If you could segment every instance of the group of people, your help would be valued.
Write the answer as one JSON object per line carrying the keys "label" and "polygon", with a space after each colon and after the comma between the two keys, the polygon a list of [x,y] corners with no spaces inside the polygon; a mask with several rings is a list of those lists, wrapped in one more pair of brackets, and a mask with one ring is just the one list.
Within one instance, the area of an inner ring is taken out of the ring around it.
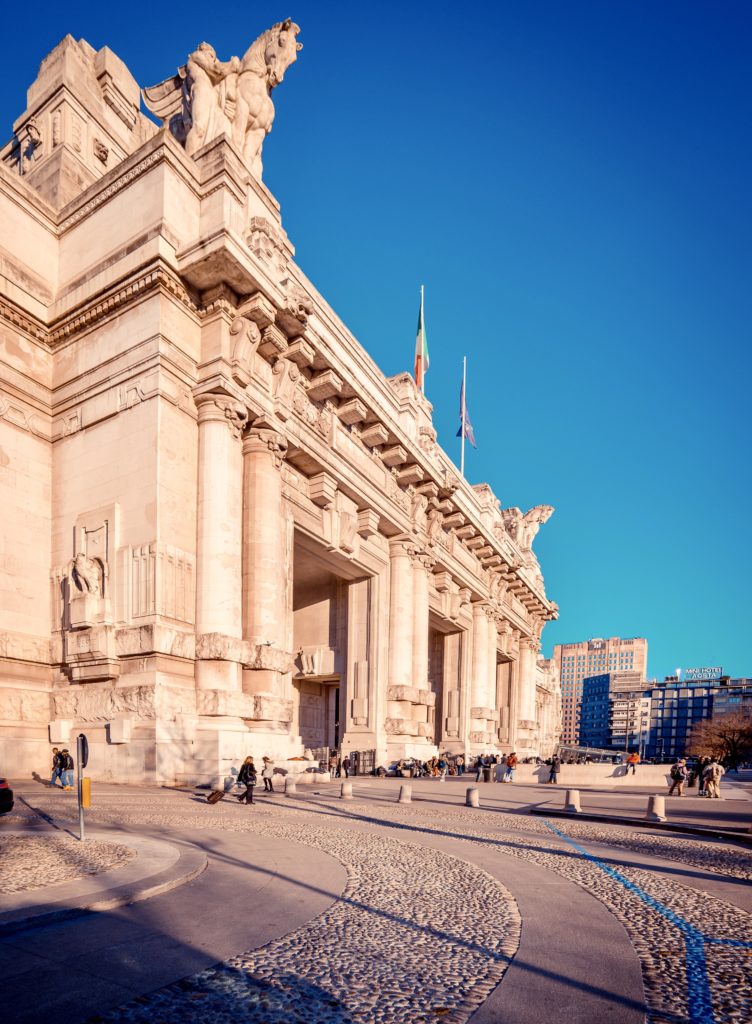
{"label": "group of people", "polygon": [[515,751],[507,755],[487,754],[479,755],[476,759],[475,767],[476,773],[476,782],[486,778],[493,782],[512,783],[519,759]]}
{"label": "group of people", "polygon": [[724,767],[714,758],[705,757],[697,762],[689,769],[685,758],[678,758],[672,765],[669,771],[670,785],[668,796],[675,795],[682,796],[685,783],[691,788],[698,782],[698,795],[710,798],[720,798],[720,781],[725,772]]}
{"label": "group of people", "polygon": [[[254,804],[253,792],[257,782],[257,771],[253,757],[249,755],[245,759],[237,775],[237,783],[245,786],[245,792],[237,797],[239,803]],[[273,781],[274,769],[274,761],[269,757],[264,755],[261,774],[264,785],[264,792],[274,793]]]}
{"label": "group of people", "polygon": [[57,788],[57,780],[60,779],[60,787],[64,790],[74,790],[74,761],[68,749],[54,747],[52,751],[52,768],[49,786],[53,788]]}
{"label": "group of people", "polygon": [[462,755],[451,758],[445,755],[438,755],[424,761],[415,758],[401,759],[395,764],[395,774],[400,775],[406,772],[411,773],[412,778],[437,778],[441,781],[445,781],[447,775],[455,776],[463,776],[465,769],[465,761]]}
{"label": "group of people", "polygon": [[329,770],[332,778],[338,778],[340,777],[349,778],[351,767],[350,757],[346,754],[343,758],[339,758],[336,752],[329,757]]}

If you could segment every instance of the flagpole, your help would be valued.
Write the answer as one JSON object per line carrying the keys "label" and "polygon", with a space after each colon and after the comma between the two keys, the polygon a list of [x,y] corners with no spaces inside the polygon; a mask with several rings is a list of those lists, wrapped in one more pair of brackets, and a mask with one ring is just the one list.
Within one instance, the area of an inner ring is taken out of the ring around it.
{"label": "flagpole", "polygon": [[[424,301],[424,286],[421,284],[421,315],[422,335],[421,344],[424,344],[425,332]],[[422,356],[421,361],[422,368],[421,377],[421,392],[424,398],[425,396],[425,367],[423,364],[424,361]]]}
{"label": "flagpole", "polygon": [[465,444],[466,404],[466,357],[463,356],[463,376],[462,399],[461,422],[461,474],[464,478]]}

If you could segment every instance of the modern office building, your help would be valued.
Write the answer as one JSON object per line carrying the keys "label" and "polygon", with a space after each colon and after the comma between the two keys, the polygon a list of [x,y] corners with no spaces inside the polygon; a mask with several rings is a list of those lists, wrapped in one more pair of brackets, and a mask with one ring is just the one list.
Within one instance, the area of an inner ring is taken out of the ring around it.
{"label": "modern office building", "polygon": [[661,683],[651,683],[644,693],[650,700],[650,726],[645,751],[646,757],[664,760],[691,753],[690,735],[694,726],[702,720],[742,708],[752,709],[752,678],[731,678],[722,676],[717,679],[706,679],[690,678],[683,681],[675,677],[668,677]]}
{"label": "modern office building", "polygon": [[645,678],[647,670],[648,642],[646,638],[627,638],[612,637],[607,639],[596,638],[576,643],[555,645],[553,656],[559,670],[562,693],[562,742],[572,744],[578,742],[580,727],[580,708],[583,680],[588,677],[610,673],[636,672],[641,680]]}
{"label": "modern office building", "polygon": [[580,712],[579,745],[617,751],[635,750],[644,753],[650,722],[650,698],[644,695],[645,683],[639,672],[605,673],[585,678],[583,682]]}

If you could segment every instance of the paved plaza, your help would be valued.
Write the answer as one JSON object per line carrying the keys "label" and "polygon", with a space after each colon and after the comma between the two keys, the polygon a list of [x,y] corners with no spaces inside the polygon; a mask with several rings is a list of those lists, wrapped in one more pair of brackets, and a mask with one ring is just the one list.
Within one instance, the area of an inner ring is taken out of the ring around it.
{"label": "paved plaza", "polygon": [[[97,786],[87,824],[100,875],[0,897],[0,938],[12,1020],[20,1024],[62,1015],[67,1021],[150,1022],[385,1022],[539,1022],[546,1019],[616,1024],[743,1021],[750,1018],[752,951],[752,847],[744,843],[545,815],[564,806],[564,793],[545,787],[481,784],[479,809],[464,806],[466,779],[413,781],[411,804],[397,804],[398,780],[353,779],[354,800],[341,801],[339,783],[318,786],[294,797],[257,795],[254,807],[242,806],[230,798],[210,807],[200,791]],[[74,797],[32,783],[16,784],[17,808],[0,826],[0,839],[71,846],[59,857],[81,856]],[[752,781],[743,777],[724,786],[726,800],[716,803],[692,797],[668,803],[670,820],[744,829],[752,818]],[[23,921],[37,906],[83,906],[98,880],[121,898],[109,909],[46,922]],[[647,795],[636,787],[627,793],[582,792],[583,811],[643,814]],[[114,868],[102,852],[110,842],[114,848]]]}

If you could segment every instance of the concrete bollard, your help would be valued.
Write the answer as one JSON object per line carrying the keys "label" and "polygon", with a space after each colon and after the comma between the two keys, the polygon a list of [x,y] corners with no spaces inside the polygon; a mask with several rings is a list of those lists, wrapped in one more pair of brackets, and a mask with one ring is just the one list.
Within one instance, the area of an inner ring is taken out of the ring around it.
{"label": "concrete bollard", "polygon": [[408,784],[404,784],[400,786],[398,802],[402,804],[411,802],[412,787]]}
{"label": "concrete bollard", "polygon": [[285,795],[288,797],[296,796],[297,792],[297,784],[295,779],[288,775],[285,779]]}
{"label": "concrete bollard", "polygon": [[565,811],[572,813],[581,813],[580,796],[579,791],[575,789],[568,789],[566,792]]}
{"label": "concrete bollard", "polygon": [[341,785],[341,789],[340,798],[343,800],[351,800],[353,796],[352,782],[343,782]]}
{"label": "concrete bollard", "polygon": [[479,807],[479,790],[473,787],[466,790],[466,806],[471,807]]}
{"label": "concrete bollard", "polygon": [[648,804],[645,819],[652,821],[657,821],[661,822],[666,821],[665,804],[665,795],[653,795],[648,798]]}

